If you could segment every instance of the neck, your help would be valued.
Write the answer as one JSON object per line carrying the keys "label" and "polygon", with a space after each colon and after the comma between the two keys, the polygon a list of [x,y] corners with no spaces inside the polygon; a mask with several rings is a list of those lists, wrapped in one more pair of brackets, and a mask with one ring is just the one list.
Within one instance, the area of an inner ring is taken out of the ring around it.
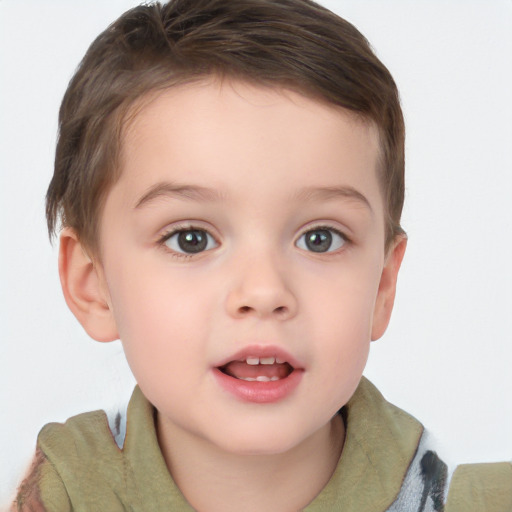
{"label": "neck", "polygon": [[329,423],[298,445],[283,453],[268,455],[243,455],[227,452],[205,440],[172,428],[157,417],[157,428],[160,446],[168,468],[175,482],[194,509],[200,512],[227,512],[243,510],[249,512],[264,510],[268,512],[283,512],[300,510],[309,504],[325,486],[336,468],[344,442],[345,430],[341,415],[336,415]]}

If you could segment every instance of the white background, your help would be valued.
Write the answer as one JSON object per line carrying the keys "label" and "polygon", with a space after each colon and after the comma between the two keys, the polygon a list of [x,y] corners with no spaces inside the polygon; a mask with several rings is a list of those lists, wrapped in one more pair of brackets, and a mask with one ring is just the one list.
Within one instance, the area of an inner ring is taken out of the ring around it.
{"label": "white background", "polygon": [[[388,66],[400,87],[407,126],[407,195],[403,224],[409,235],[409,245],[401,275],[394,317],[386,335],[373,345],[366,373],[390,400],[418,417],[437,437],[440,452],[450,463],[512,459],[512,371],[512,17],[512,1],[354,0],[324,0],[324,4],[354,23],[370,40],[383,62]],[[89,340],[64,304],[57,276],[56,251],[47,241],[44,214],[44,195],[51,176],[58,107],[68,81],[91,40],[119,14],[137,2],[129,0],[90,1],[58,0],[0,0],[0,493],[0,503],[7,501],[33,453],[37,434],[44,422],[65,420],[70,415],[107,405],[131,390],[132,382],[119,342],[102,345]]]}

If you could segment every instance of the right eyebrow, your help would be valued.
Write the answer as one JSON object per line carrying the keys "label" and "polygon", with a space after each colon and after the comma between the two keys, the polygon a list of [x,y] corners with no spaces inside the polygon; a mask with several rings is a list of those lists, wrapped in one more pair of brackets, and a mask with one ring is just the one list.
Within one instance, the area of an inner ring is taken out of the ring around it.
{"label": "right eyebrow", "polygon": [[138,209],[156,199],[163,196],[200,201],[218,201],[222,196],[217,190],[197,185],[173,183],[165,181],[167,182],[160,182],[152,186],[139,198],[134,207],[134,209]]}

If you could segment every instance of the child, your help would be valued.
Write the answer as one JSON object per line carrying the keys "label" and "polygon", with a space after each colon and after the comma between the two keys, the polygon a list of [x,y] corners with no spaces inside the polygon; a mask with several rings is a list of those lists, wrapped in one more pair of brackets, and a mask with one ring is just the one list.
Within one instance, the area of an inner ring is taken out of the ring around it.
{"label": "child", "polygon": [[[47,425],[40,435],[34,466],[17,499],[20,510],[39,505],[46,510],[442,510],[447,488],[445,465],[429,448],[420,423],[387,403],[369,382],[361,378],[371,340],[382,336],[392,311],[397,275],[407,242],[399,223],[403,199],[403,122],[394,81],[356,29],[318,6],[305,1],[196,1],[138,8],[124,15],[93,44],[69,87],[62,105],[55,174],[48,193],[48,220],[51,233],[61,215],[60,271],[64,294],[71,310],[92,337],[103,342],[120,338],[138,384],[127,411],[109,420],[101,411],[72,418],[64,425]],[[447,510],[469,510],[465,486],[475,479],[471,505],[490,511],[510,508],[510,464],[498,464],[481,468],[462,468],[454,474]],[[484,496],[486,483],[494,485],[492,496]]]}

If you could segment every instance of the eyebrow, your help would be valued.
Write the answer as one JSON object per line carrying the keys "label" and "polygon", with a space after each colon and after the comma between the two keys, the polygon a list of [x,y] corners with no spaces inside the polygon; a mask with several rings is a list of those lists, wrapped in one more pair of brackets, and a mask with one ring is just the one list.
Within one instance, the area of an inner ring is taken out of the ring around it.
{"label": "eyebrow", "polygon": [[296,194],[295,198],[300,201],[321,201],[341,198],[344,199],[354,200],[360,203],[368,209],[373,215],[373,210],[367,198],[360,192],[356,189],[350,186],[335,186],[331,187],[309,187],[301,190]]}
{"label": "eyebrow", "polygon": [[[182,184],[169,182],[160,182],[150,187],[141,197],[137,202],[134,209],[138,209],[150,202],[160,197],[173,197],[182,199],[214,201],[220,200],[223,196],[217,190],[197,185]],[[360,192],[354,188],[349,186],[334,186],[332,187],[309,187],[301,190],[294,196],[299,201],[322,201],[340,198],[356,200],[366,207],[373,215],[373,210],[367,198]]]}
{"label": "eyebrow", "polygon": [[217,191],[213,189],[197,185],[182,184],[167,182],[160,182],[150,187],[140,198],[136,203],[134,209],[138,209],[150,202],[160,197],[172,197],[184,199],[214,201],[221,199],[221,194]]}

